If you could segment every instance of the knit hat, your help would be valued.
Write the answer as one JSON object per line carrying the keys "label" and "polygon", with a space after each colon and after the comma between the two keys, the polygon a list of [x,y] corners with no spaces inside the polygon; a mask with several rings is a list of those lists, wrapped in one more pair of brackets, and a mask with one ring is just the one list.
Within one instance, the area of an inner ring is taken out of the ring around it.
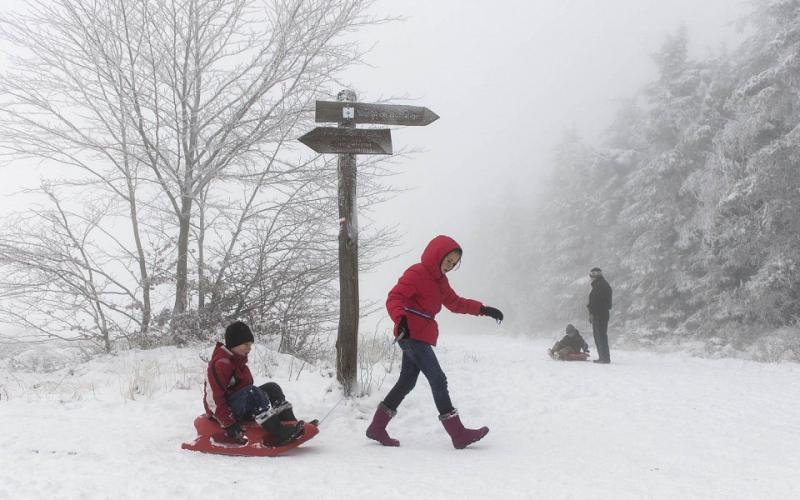
{"label": "knit hat", "polygon": [[570,335],[574,335],[579,333],[577,329],[572,324],[568,324],[566,327],[566,334]]}
{"label": "knit hat", "polygon": [[594,279],[595,278],[602,277],[603,275],[601,270],[599,267],[595,267],[590,270],[590,275],[589,273],[590,278]]}
{"label": "knit hat", "polygon": [[248,325],[241,321],[237,321],[227,326],[225,333],[225,346],[229,349],[248,342],[254,342],[254,337]]}

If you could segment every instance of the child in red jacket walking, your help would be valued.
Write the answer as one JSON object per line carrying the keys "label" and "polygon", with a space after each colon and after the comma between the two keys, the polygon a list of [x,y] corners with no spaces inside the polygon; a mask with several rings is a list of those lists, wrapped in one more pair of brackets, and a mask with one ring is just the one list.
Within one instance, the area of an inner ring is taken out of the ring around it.
{"label": "child in red jacket walking", "polygon": [[283,427],[281,421],[296,421],[291,404],[287,402],[279,385],[271,381],[258,387],[253,384],[254,380],[247,364],[248,356],[254,342],[253,334],[247,324],[237,321],[227,327],[225,333],[225,344],[217,342],[208,366],[204,389],[204,405],[208,416],[217,420],[225,430],[226,436],[235,442],[244,443],[243,430],[239,422],[245,420],[253,420],[275,437],[276,445],[282,445],[301,435],[304,430],[304,422],[299,420],[294,427]]}
{"label": "child in red jacket walking", "polygon": [[442,425],[450,436],[455,448],[460,449],[483,438],[490,431],[487,427],[468,429],[462,425],[458,412],[452,405],[447,386],[447,380],[433,350],[438,338],[438,327],[435,317],[443,305],[453,312],[467,314],[489,316],[500,322],[504,315],[496,308],[484,306],[478,301],[459,297],[451,288],[445,275],[457,265],[462,255],[462,249],[451,237],[441,235],[434,238],[426,247],[419,263],[413,265],[407,269],[389,293],[386,304],[388,312],[395,325],[394,334],[402,351],[401,371],[397,382],[377,408],[372,421],[366,432],[367,437],[387,446],[399,446],[399,441],[390,437],[386,430],[386,426],[407,394],[414,388],[420,372],[424,374],[430,385]]}

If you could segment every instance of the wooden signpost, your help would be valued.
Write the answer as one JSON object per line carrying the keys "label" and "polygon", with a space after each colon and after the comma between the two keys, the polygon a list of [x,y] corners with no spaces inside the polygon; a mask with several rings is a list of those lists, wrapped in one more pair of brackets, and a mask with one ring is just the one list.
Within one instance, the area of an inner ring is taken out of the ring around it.
{"label": "wooden signpost", "polygon": [[392,154],[392,147],[390,129],[361,129],[338,127],[317,127],[298,139],[302,143],[319,153],[356,154]]}
{"label": "wooden signpost", "polygon": [[358,124],[375,124],[417,126],[426,126],[440,117],[426,107],[418,107],[412,106],[333,101],[316,101],[315,122],[337,122],[348,121]]}
{"label": "wooden signpost", "polygon": [[317,127],[298,139],[316,152],[338,154],[338,201],[340,228],[339,241],[340,313],[336,346],[337,356],[337,378],[344,388],[345,395],[350,396],[356,386],[358,366],[357,359],[359,312],[358,277],[358,231],[356,197],[356,154],[393,154],[390,129],[355,129],[357,123],[412,126],[426,126],[440,117],[426,107],[380,104],[358,103],[354,91],[344,90],[337,95],[337,101],[316,101],[315,122],[336,122],[339,127]]}

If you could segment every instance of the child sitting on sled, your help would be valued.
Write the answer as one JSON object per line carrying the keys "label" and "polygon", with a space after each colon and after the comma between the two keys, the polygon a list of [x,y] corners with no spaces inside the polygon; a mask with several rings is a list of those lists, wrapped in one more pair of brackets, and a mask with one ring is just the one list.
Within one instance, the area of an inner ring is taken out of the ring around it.
{"label": "child sitting on sled", "polygon": [[[253,384],[254,380],[247,365],[248,355],[254,343],[254,337],[247,324],[237,321],[227,327],[225,333],[225,344],[217,342],[208,366],[204,389],[204,405],[208,416],[216,420],[224,428],[226,436],[233,441],[241,444],[245,442],[240,421],[253,420],[274,437],[277,446],[285,444],[303,434],[305,424],[294,417],[291,404],[287,402],[279,385],[271,381],[258,387]],[[294,426],[282,426],[282,421],[298,421]]]}
{"label": "child sitting on sled", "polygon": [[587,359],[589,354],[589,347],[576,328],[571,324],[566,325],[566,335],[560,340],[556,342],[552,348],[548,350],[549,355],[554,359],[561,360]]}

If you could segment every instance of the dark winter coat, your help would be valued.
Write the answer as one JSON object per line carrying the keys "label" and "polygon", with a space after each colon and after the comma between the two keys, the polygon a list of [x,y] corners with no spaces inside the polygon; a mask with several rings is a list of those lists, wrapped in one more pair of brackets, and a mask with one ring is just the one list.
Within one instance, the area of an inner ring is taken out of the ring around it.
{"label": "dark winter coat", "polygon": [[587,352],[589,347],[587,343],[579,333],[575,333],[573,334],[568,334],[554,344],[552,351],[557,352],[561,351],[563,349],[568,348],[568,352]]}
{"label": "dark winter coat", "polygon": [[480,315],[481,302],[475,300],[462,298],[451,289],[447,277],[441,272],[441,265],[445,257],[453,250],[461,250],[458,244],[448,236],[441,235],[434,238],[427,246],[421,255],[421,262],[413,265],[406,270],[389,293],[386,304],[389,315],[395,324],[394,335],[398,335],[397,327],[402,317],[406,317],[410,338],[435,346],[438,338],[438,325],[434,318],[443,305],[452,312],[476,315]]}
{"label": "dark winter coat", "polygon": [[224,428],[234,424],[236,420],[225,398],[245,387],[252,385],[254,380],[247,364],[247,356],[242,356],[234,353],[218,342],[215,347],[208,365],[204,388],[204,404],[207,415],[216,419]]}
{"label": "dark winter coat", "polygon": [[591,290],[589,296],[589,300],[588,307],[590,314],[598,316],[609,316],[609,310],[612,309],[612,289],[606,280],[602,276],[595,279],[591,282]]}

